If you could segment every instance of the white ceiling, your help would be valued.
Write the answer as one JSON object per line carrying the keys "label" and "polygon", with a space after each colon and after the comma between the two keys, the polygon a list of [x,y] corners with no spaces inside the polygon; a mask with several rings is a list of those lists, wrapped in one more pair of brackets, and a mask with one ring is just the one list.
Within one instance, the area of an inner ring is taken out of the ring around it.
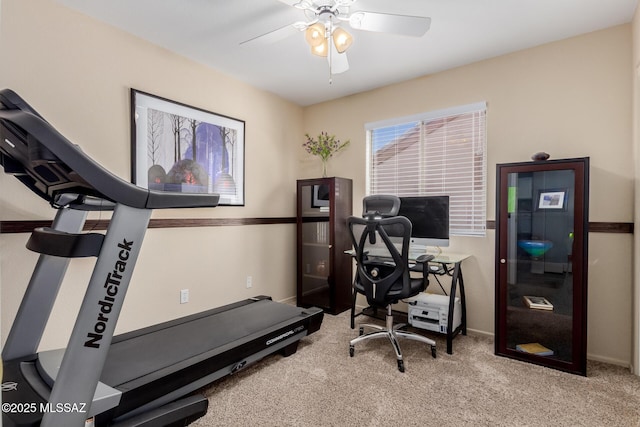
{"label": "white ceiling", "polygon": [[[359,10],[431,17],[431,29],[420,38],[347,29],[354,35],[354,42],[348,51],[350,70],[334,76],[330,85],[327,59],[313,56],[305,42],[303,33],[296,33],[283,40],[265,45],[239,43],[292,23],[305,20],[304,12],[276,0],[59,0],[58,2],[246,82],[304,106],[348,95],[550,42],[630,22],[639,0],[359,0],[351,7],[351,11]],[[324,0],[315,0],[315,4],[322,4]]]}

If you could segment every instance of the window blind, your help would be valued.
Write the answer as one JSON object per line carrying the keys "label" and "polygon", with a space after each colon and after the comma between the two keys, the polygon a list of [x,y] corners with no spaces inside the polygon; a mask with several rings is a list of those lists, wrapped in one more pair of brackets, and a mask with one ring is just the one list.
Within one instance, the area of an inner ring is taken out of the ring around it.
{"label": "window blind", "polygon": [[486,103],[477,103],[455,108],[367,124],[367,194],[394,194],[401,197],[408,196],[450,195],[450,235],[485,235],[486,229]]}

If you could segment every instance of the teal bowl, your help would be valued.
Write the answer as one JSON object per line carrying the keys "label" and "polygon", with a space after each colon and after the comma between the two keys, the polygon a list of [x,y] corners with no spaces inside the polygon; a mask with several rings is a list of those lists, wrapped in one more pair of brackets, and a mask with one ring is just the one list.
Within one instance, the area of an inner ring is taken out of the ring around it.
{"label": "teal bowl", "polygon": [[553,247],[553,242],[549,241],[533,240],[519,240],[517,245],[530,255],[534,257],[539,257],[545,254],[549,249]]}

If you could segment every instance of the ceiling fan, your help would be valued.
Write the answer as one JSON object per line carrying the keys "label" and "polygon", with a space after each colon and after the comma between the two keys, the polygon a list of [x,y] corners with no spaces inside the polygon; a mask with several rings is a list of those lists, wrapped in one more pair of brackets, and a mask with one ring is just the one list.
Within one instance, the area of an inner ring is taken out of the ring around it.
{"label": "ceiling fan", "polygon": [[278,0],[283,3],[303,11],[307,20],[293,23],[245,41],[240,44],[257,43],[271,43],[285,38],[297,32],[305,32],[305,39],[311,48],[311,52],[315,55],[327,57],[329,63],[330,83],[332,74],[342,73],[349,69],[346,51],[352,44],[353,38],[343,27],[347,25],[354,30],[358,30],[387,33],[418,37],[422,36],[429,30],[431,19],[427,17],[363,11],[350,12],[350,8],[357,0]]}

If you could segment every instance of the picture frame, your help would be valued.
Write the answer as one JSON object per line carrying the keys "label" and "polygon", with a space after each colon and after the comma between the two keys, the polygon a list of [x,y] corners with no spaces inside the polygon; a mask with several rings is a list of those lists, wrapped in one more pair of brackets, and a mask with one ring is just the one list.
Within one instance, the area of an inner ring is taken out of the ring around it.
{"label": "picture frame", "polygon": [[539,192],[537,208],[539,210],[566,210],[566,202],[567,194],[566,190],[562,189],[554,189],[550,190],[540,190]]}
{"label": "picture frame", "polygon": [[528,308],[542,310],[552,311],[554,307],[545,297],[537,296],[528,296],[526,295],[522,297],[525,304]]}
{"label": "picture frame", "polygon": [[244,206],[245,200],[244,194],[245,121],[218,114],[131,88],[131,97],[132,182],[141,187],[155,190],[191,193],[216,193],[220,195],[219,205],[236,206]]}

